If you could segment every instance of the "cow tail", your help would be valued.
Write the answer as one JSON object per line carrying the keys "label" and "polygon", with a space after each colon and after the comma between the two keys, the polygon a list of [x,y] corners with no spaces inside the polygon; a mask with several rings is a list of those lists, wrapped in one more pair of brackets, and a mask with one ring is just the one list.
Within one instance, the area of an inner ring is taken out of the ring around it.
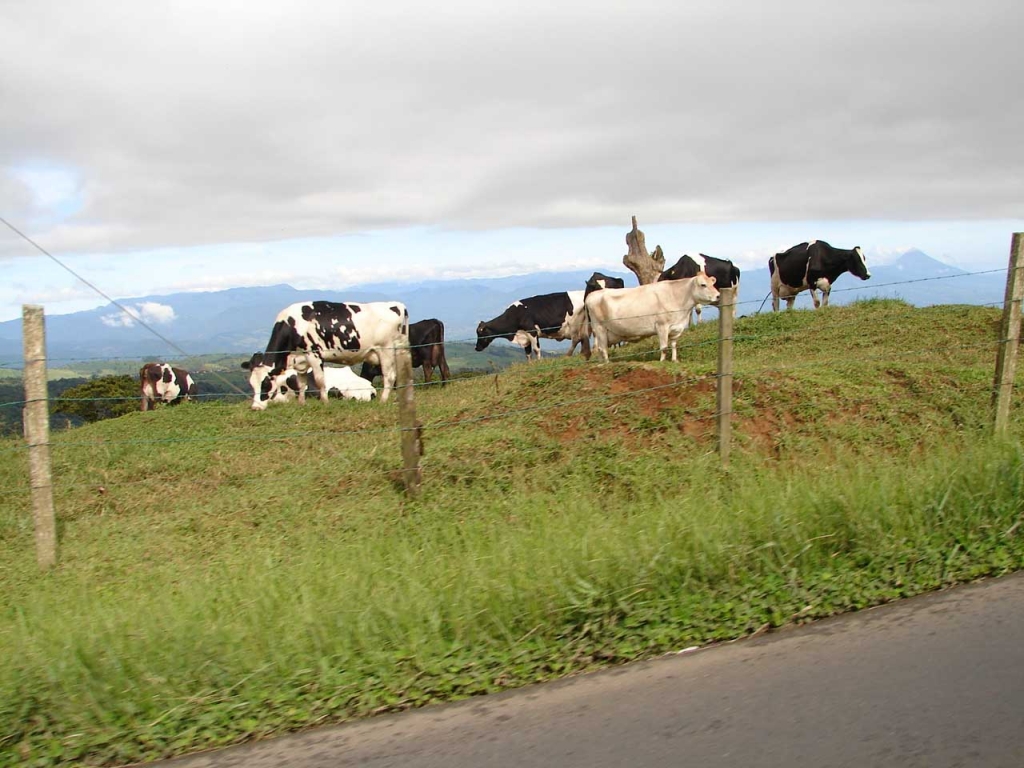
{"label": "cow tail", "polygon": [[776,266],[776,262],[774,254],[769,260],[768,263],[769,272],[770,276],[775,274]]}

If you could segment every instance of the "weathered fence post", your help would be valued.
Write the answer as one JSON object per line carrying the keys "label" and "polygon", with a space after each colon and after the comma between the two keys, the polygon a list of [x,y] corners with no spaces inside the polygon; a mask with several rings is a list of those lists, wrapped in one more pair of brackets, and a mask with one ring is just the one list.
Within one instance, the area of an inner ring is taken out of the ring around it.
{"label": "weathered fence post", "polygon": [[731,287],[720,288],[719,311],[719,342],[717,392],[718,436],[718,449],[722,466],[727,469],[729,462],[731,435],[733,365],[733,329],[735,309],[735,289]]}
{"label": "weathered fence post", "polygon": [[411,354],[408,348],[396,349],[397,373],[397,385],[399,401],[399,421],[401,433],[401,446],[403,461],[403,480],[407,494],[411,497],[418,495],[422,476],[419,461],[422,451],[421,424],[417,421],[415,407],[413,373]]}
{"label": "weathered fence post", "polygon": [[1014,233],[1012,238],[1001,327],[1000,332],[993,392],[994,420],[994,430],[996,434],[1003,434],[1008,428],[1010,404],[1017,359],[1021,327],[1021,304],[1024,295],[1024,233]]}
{"label": "weathered fence post", "polygon": [[44,311],[42,306],[23,305],[23,336],[25,407],[23,414],[25,436],[29,453],[31,500],[33,511],[37,561],[40,568],[47,569],[55,565],[57,557],[57,541],[52,488],[52,479],[49,446],[49,417],[45,347]]}

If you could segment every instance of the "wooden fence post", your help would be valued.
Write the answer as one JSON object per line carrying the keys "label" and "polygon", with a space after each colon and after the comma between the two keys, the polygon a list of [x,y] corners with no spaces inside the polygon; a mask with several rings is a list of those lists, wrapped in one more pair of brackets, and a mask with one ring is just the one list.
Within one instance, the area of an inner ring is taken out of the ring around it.
{"label": "wooden fence post", "polygon": [[29,453],[31,500],[33,511],[37,561],[40,568],[45,570],[55,566],[57,557],[57,541],[52,486],[52,478],[49,445],[49,411],[48,406],[44,318],[43,306],[23,305],[23,336],[25,407],[23,414],[25,436]]}
{"label": "wooden fence post", "polygon": [[719,310],[719,341],[717,395],[718,433],[718,449],[723,468],[728,468],[731,440],[732,393],[733,373],[733,330],[735,310],[735,289],[730,287],[720,289]]}
{"label": "wooden fence post", "polygon": [[397,385],[399,401],[399,421],[401,433],[401,446],[403,461],[403,480],[407,494],[411,497],[416,497],[419,491],[422,475],[419,461],[422,454],[422,445],[421,424],[417,421],[415,407],[413,373],[411,354],[408,348],[396,350],[397,374]]}
{"label": "wooden fence post", "polygon": [[998,435],[1006,432],[1009,421],[1009,413],[1018,352],[1021,327],[1021,304],[1024,295],[1024,233],[1014,233],[1012,238],[1001,327],[1000,332],[993,392],[994,420],[994,432]]}

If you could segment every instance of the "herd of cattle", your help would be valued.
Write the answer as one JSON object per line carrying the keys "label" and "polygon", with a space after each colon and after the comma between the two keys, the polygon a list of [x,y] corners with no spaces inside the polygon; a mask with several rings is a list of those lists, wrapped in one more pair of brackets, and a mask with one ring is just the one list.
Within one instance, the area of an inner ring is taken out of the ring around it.
{"label": "herd of cattle", "polygon": [[[270,402],[305,401],[309,373],[322,401],[332,390],[347,399],[370,400],[378,395],[371,381],[378,375],[383,379],[380,401],[386,401],[396,383],[399,349],[410,349],[413,367],[422,367],[428,383],[437,367],[443,385],[451,378],[444,352],[444,325],[436,318],[410,323],[406,306],[398,301],[362,303],[315,301],[292,304],[277,315],[265,352],[257,352],[241,366],[248,371],[253,395],[252,410],[264,410]],[[540,358],[540,339],[571,341],[570,356],[578,345],[589,360],[591,335],[602,360],[607,363],[610,346],[657,336],[663,361],[669,349],[675,362],[677,340],[691,323],[691,312],[700,317],[701,305],[718,303],[721,286],[738,290],[740,271],[731,261],[705,256],[684,256],[653,283],[626,288],[623,280],[595,272],[582,290],[560,292],[524,298],[508,306],[499,316],[478,324],[476,350],[481,352],[497,337],[522,346],[528,359]],[[839,250],[820,240],[796,246],[769,259],[773,311],[778,311],[781,298],[791,310],[796,294],[809,289],[815,308],[827,304],[833,282],[846,271],[863,280],[871,277],[861,248]],[[194,398],[197,386],[188,371],[162,363],[149,363],[140,370],[141,408],[147,411],[155,402],[176,403]],[[349,366],[362,364],[358,376]]]}

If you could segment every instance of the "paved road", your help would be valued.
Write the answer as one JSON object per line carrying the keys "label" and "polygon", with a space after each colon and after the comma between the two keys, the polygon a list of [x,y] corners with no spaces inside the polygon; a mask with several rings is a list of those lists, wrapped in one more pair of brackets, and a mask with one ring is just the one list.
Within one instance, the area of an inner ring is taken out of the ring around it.
{"label": "paved road", "polygon": [[681,766],[808,767],[958,766],[1023,768],[1024,764],[1024,573],[749,640],[635,664],[552,684],[335,727],[159,764],[164,768],[341,768],[350,766],[432,768],[577,768]]}

